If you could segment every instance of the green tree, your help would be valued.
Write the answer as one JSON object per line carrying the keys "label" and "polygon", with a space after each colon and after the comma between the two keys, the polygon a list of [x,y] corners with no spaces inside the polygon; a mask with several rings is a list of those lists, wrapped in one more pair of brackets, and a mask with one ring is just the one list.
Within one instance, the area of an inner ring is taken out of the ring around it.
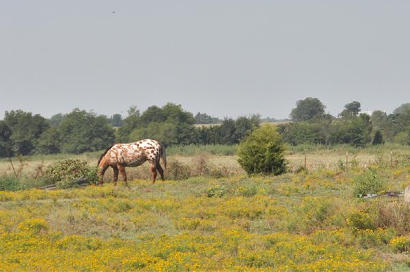
{"label": "green tree", "polygon": [[297,102],[296,108],[293,109],[290,115],[293,121],[307,121],[320,119],[324,115],[324,111],[325,107],[319,99],[310,97],[298,101]]}
{"label": "green tree", "polygon": [[123,122],[121,114],[113,114],[111,118],[111,122],[112,126],[116,127],[120,127],[122,126],[122,122]]}
{"label": "green tree", "polygon": [[400,114],[404,113],[408,111],[410,111],[410,103],[405,103],[401,105],[393,111],[393,114]]}
{"label": "green tree", "polygon": [[371,134],[372,126],[370,120],[370,116],[366,114],[360,114],[359,116],[346,119],[339,119],[334,121],[330,126],[330,136],[329,143],[333,144],[337,144],[344,143],[351,144],[357,147],[362,147],[371,141]]}
{"label": "green tree", "polygon": [[216,124],[221,122],[218,118],[214,117],[211,116],[205,113],[202,113],[198,112],[195,116],[195,123],[198,124]]}
{"label": "green tree", "polygon": [[154,105],[147,108],[142,114],[140,118],[141,122],[143,126],[147,126],[149,123],[154,122],[162,122],[166,121],[167,117],[163,110],[157,106]]}
{"label": "green tree", "polygon": [[374,131],[381,131],[379,132],[383,135],[381,136],[388,136],[389,130],[388,116],[387,115],[385,112],[378,110],[377,110],[373,112],[371,116],[371,120],[372,126]]}
{"label": "green tree", "polygon": [[130,135],[130,141],[136,141],[147,138],[153,139],[157,140],[166,146],[174,144],[178,144],[178,129],[176,124],[171,122],[150,122],[147,127],[142,127],[134,129]]}
{"label": "green tree", "polygon": [[61,113],[59,113],[54,115],[50,118],[49,122],[52,127],[58,127],[63,119],[64,117],[65,116]]}
{"label": "green tree", "polygon": [[295,123],[290,123],[279,125],[278,128],[279,133],[281,134],[284,141],[292,145],[307,144],[326,144],[328,135],[327,134],[327,124],[323,123],[301,122],[297,122]]}
{"label": "green tree", "polygon": [[242,139],[249,135],[252,131],[258,127],[260,123],[260,116],[258,115],[254,115],[249,118],[245,117],[239,117],[235,122],[235,130],[233,136],[232,142],[231,143],[235,144],[239,143]]}
{"label": "green tree", "polygon": [[373,138],[372,144],[375,145],[383,144],[384,142],[382,134],[380,131],[381,130],[376,130],[375,134]]}
{"label": "green tree", "polygon": [[97,116],[93,113],[89,113],[75,108],[71,113],[67,114],[62,121],[59,129],[61,137],[61,143],[60,147],[62,152],[69,153],[80,153],[88,151],[94,151],[103,149],[114,143],[114,133],[113,128],[108,125],[105,116]]}
{"label": "green tree", "polygon": [[187,124],[194,124],[195,120],[192,114],[192,113],[183,110],[181,105],[177,105],[172,103],[167,103],[166,105],[162,107],[162,115],[165,116],[165,120],[167,121],[171,121],[180,124],[182,123]]}
{"label": "green tree", "polygon": [[247,137],[241,142],[238,148],[239,163],[248,174],[260,173],[267,174],[273,173],[275,175],[283,174],[286,170],[286,162],[284,156],[284,147],[280,136],[277,132],[275,127],[269,125],[265,125],[256,129]]}
{"label": "green tree", "polygon": [[35,145],[37,140],[42,133],[50,127],[47,120],[38,114],[33,116],[31,112],[25,112],[21,110],[13,110],[9,112],[6,110],[4,120],[6,124],[10,129],[12,133],[10,138],[13,143],[13,151],[17,154],[24,155],[31,154],[34,150]]}
{"label": "green tree", "polygon": [[41,134],[37,142],[35,147],[36,153],[45,154],[52,154],[59,153],[60,151],[61,138],[60,133],[58,128],[54,127],[51,127]]}
{"label": "green tree", "polygon": [[121,127],[117,130],[116,137],[116,142],[129,142],[130,140],[130,135],[133,130],[137,128],[141,125],[140,117],[140,113],[136,106],[131,106],[129,110],[128,111],[128,115],[123,121],[123,123]]}
{"label": "green tree", "polygon": [[9,157],[13,155],[12,149],[12,145],[11,136],[12,132],[11,130],[4,121],[0,121],[0,157]]}
{"label": "green tree", "polygon": [[343,118],[349,118],[357,116],[361,110],[361,106],[360,102],[356,101],[354,101],[345,105],[345,109],[340,113],[340,116]]}

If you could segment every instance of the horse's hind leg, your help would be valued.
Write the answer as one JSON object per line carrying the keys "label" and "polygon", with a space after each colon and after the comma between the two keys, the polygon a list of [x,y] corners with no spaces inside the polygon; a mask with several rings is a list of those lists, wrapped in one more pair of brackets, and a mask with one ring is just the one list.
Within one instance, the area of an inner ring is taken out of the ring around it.
{"label": "horse's hind leg", "polygon": [[159,173],[161,177],[161,178],[164,182],[164,173],[163,169],[158,161],[157,163],[156,161],[156,169]]}
{"label": "horse's hind leg", "polygon": [[119,170],[119,172],[120,172],[127,187],[129,187],[128,183],[127,182],[127,177],[126,173],[125,168],[123,165],[119,165],[117,166]]}
{"label": "horse's hind leg", "polygon": [[150,162],[150,167],[152,175],[152,180],[153,184],[155,183],[157,175],[157,170],[156,163],[154,162]]}

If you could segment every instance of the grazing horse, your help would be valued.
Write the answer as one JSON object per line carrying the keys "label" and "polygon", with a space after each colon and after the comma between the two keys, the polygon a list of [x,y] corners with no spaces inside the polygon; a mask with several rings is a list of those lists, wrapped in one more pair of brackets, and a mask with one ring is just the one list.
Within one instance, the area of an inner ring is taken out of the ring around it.
{"label": "grazing horse", "polygon": [[164,175],[163,170],[160,164],[160,158],[162,158],[165,169],[166,167],[166,156],[165,149],[158,141],[150,139],[144,139],[136,142],[124,144],[115,144],[106,150],[100,157],[98,164],[99,184],[103,184],[103,177],[107,168],[111,166],[114,172],[114,183],[117,184],[119,171],[123,177],[125,184],[128,186],[125,168],[127,166],[138,166],[142,164],[146,161],[149,161],[151,170],[153,183],[155,183],[158,170],[162,180],[164,180]]}

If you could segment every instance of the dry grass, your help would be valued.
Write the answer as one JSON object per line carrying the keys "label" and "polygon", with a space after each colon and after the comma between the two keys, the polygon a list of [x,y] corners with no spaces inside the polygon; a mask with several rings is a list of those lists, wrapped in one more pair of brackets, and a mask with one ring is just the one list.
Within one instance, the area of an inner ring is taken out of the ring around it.
{"label": "dry grass", "polygon": [[[346,168],[346,158],[348,168],[357,166],[364,167],[373,164],[383,165],[387,167],[396,165],[402,161],[407,161],[410,157],[410,147],[402,147],[401,149],[397,148],[392,151],[388,148],[376,151],[372,148],[366,149],[354,149],[347,152],[342,149],[320,149],[307,151],[306,153],[289,150],[285,156],[288,161],[289,170],[293,172],[300,168],[305,166],[305,161],[307,170],[313,170],[322,168],[333,169]],[[236,155],[218,155],[202,152],[195,155],[189,155],[177,154],[168,156],[168,161],[170,166],[181,165],[189,168],[189,176],[206,175],[217,176],[230,176],[245,173],[238,163]],[[4,175],[14,176],[15,172],[20,176],[24,176],[30,179],[35,179],[40,176],[49,165],[59,160],[66,159],[76,159],[85,160],[91,165],[96,165],[100,154],[99,152],[76,155],[68,154],[64,154],[44,156],[30,156],[17,158],[13,158],[14,171],[10,162],[6,159],[0,160],[0,173]],[[150,173],[148,164],[143,165],[135,168],[127,168],[127,174],[129,179],[150,179]],[[113,174],[110,168],[106,173],[105,180],[111,180]]]}

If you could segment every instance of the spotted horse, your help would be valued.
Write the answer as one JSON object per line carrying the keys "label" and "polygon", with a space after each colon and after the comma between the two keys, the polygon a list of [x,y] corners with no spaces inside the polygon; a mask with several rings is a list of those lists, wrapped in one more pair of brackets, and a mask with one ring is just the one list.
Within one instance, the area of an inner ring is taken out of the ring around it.
{"label": "spotted horse", "polygon": [[116,186],[118,179],[118,173],[120,172],[126,185],[128,186],[125,167],[135,167],[140,165],[147,161],[149,162],[152,175],[152,182],[155,183],[158,171],[163,181],[164,179],[164,172],[160,164],[160,160],[161,158],[166,169],[166,155],[164,146],[159,143],[158,141],[150,139],[144,139],[136,142],[115,144],[107,149],[100,157],[98,164],[98,168],[99,184],[103,184],[103,176],[108,167],[112,166],[114,174],[114,183]]}

